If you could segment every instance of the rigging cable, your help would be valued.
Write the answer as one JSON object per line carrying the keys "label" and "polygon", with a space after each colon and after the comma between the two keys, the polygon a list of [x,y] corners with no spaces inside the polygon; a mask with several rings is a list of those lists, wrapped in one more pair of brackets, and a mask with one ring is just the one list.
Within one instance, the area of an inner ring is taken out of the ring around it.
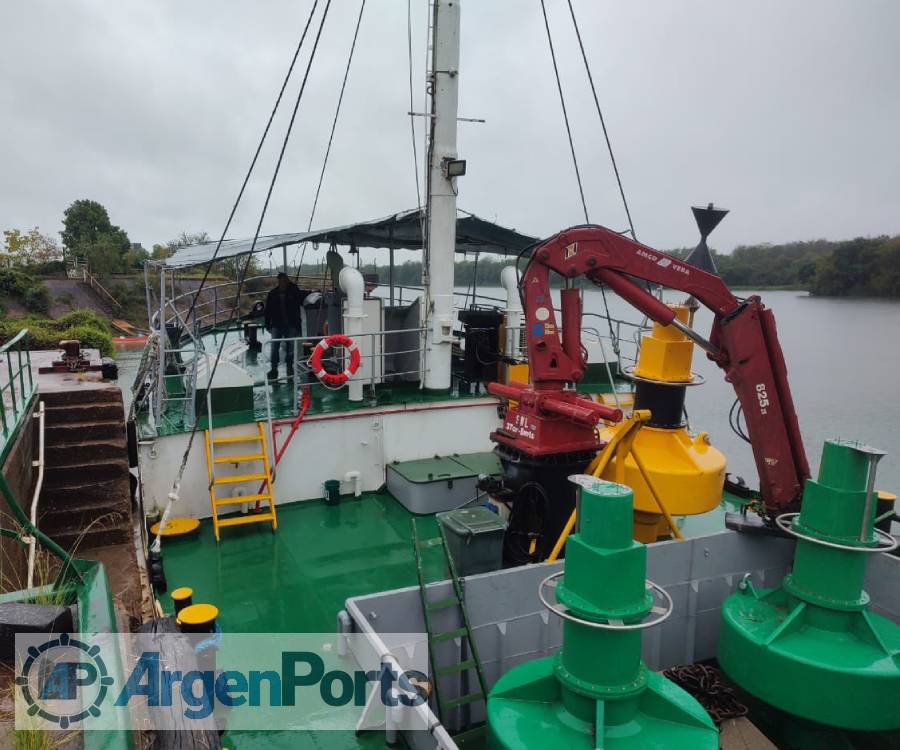
{"label": "rigging cable", "polygon": [[601,125],[613,169],[628,222],[632,239],[637,240],[631,215],[609,135],[602,110],[599,101],[591,70],[583,43],[579,27],[571,0],[567,0],[570,13],[587,75],[589,80],[594,101]]}
{"label": "rigging cable", "polygon": [[299,42],[295,50],[288,69],[265,127],[226,223],[217,244],[212,257],[207,264],[207,266],[184,320],[188,321],[193,313],[197,302],[203,289],[226,236],[256,165],[287,86],[292,75],[295,65],[305,41],[312,20],[318,5],[319,0],[314,0],[313,4],[306,22]]}
{"label": "rigging cable", "polygon": [[[320,22],[306,69],[285,134],[256,229],[251,247],[247,254],[247,259],[239,276],[235,300],[230,319],[236,317],[240,304],[240,296],[246,276],[252,261],[254,252],[278,176],[301,102],[331,4],[331,0],[327,0]],[[163,515],[160,521],[159,530],[151,548],[155,553],[160,551],[162,533],[168,519],[173,501],[177,499],[181,484],[198,426],[196,419],[189,436],[187,445]],[[227,334],[222,337],[212,368],[207,377],[208,388],[211,387],[227,338]],[[212,422],[212,414],[207,416]]]}
{"label": "rigging cable", "polygon": [[[307,227],[307,233],[311,230],[330,154],[337,124],[347,83],[365,6],[367,0],[362,0],[346,65],[326,150],[321,170]],[[304,241],[300,258],[295,277],[295,281],[300,277],[306,248],[308,243]]]}
{"label": "rigging cable", "polygon": [[419,169],[416,141],[414,105],[413,64],[412,39],[412,0],[407,0],[407,34],[409,86],[409,114],[415,182],[417,199],[417,208],[421,214],[422,205],[420,183],[418,169]]}
{"label": "rigging cable", "polygon": [[554,72],[567,134],[582,206],[586,223],[590,223],[578,162],[568,116],[561,80],[559,72],[546,9],[545,0],[540,0]]}

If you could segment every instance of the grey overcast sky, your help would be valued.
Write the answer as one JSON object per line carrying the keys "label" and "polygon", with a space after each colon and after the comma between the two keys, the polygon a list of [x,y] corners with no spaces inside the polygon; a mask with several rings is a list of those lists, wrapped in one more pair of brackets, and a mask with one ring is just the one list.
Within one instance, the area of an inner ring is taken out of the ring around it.
{"label": "grey overcast sky", "polygon": [[[574,0],[640,240],[663,249],[695,244],[696,231],[688,206],[713,201],[733,211],[712,238],[723,251],[739,244],[900,233],[900,4],[897,0],[652,0]],[[32,0],[0,4],[4,42],[0,78],[0,226],[59,231],[63,209],[76,198],[98,199],[132,238],[148,247],[188,229],[220,234],[313,0]],[[459,154],[468,160],[468,174],[460,180],[460,207],[530,234],[547,235],[582,219],[538,0],[462,0],[461,116],[485,118],[486,124],[460,123]],[[416,205],[408,108],[407,20],[405,0],[369,0],[316,220],[317,227],[377,217]],[[263,233],[305,229],[360,0],[334,0]],[[623,229],[625,221],[564,0],[547,0],[592,221]],[[231,236],[251,236],[287,119],[280,116]],[[426,0],[413,0],[415,109],[422,109]],[[297,77],[286,98],[291,106],[299,81]]]}

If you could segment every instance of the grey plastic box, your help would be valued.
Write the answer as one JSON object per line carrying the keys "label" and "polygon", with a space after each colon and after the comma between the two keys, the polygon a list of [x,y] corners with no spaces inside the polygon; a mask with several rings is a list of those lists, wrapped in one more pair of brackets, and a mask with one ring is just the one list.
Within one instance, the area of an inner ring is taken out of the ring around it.
{"label": "grey plastic box", "polygon": [[455,454],[451,456],[436,456],[432,458],[391,463],[387,466],[386,477],[387,489],[406,509],[415,514],[432,514],[451,510],[477,498],[478,492],[476,485],[479,474],[498,475],[501,471],[499,460],[490,452],[467,454]]}

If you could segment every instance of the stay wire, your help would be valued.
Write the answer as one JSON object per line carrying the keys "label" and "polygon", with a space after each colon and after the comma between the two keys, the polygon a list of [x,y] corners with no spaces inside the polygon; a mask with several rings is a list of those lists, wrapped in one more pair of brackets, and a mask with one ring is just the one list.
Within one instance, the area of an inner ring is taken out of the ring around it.
{"label": "stay wire", "polygon": [[217,244],[212,257],[208,262],[200,284],[193,298],[187,314],[184,318],[185,322],[190,319],[216,259],[242,199],[250,179],[255,168],[287,86],[292,76],[295,65],[304,44],[313,17],[318,5],[319,0],[314,0],[300,39],[296,48],[261,137],[228,218]]}
{"label": "stay wire", "polygon": [[[272,176],[251,246],[239,278],[235,301],[230,318],[232,319],[236,316],[240,303],[240,296],[243,286],[261,230],[278,176],[301,102],[331,4],[331,0],[327,0],[302,82],[281,147],[276,165]],[[162,531],[173,499],[177,498],[180,485],[198,427],[196,420],[189,437],[182,460],[164,516],[160,524],[160,530],[152,548],[156,551],[159,550]],[[212,384],[228,335],[222,337],[213,366],[208,375],[207,382]]]}
{"label": "stay wire", "polygon": [[414,104],[413,61],[412,30],[412,0],[407,0],[407,25],[408,59],[409,97],[409,113],[414,171],[417,200],[417,207],[420,213],[422,206],[421,191],[419,175],[419,167],[417,151],[415,123]]}
{"label": "stay wire", "polygon": [[594,101],[599,118],[618,187],[628,222],[632,239],[637,240],[631,215],[626,196],[605,120],[599,101],[592,73],[583,43],[579,27],[573,6],[572,0],[567,0],[570,13],[593,96]]}
{"label": "stay wire", "polygon": [[[339,117],[360,28],[363,15],[367,0],[362,0],[346,65],[334,116],[313,202],[307,227],[307,233],[311,230],[328,162]],[[299,264],[298,264],[295,280],[300,276],[307,243],[304,241]]]}
{"label": "stay wire", "polygon": [[586,223],[590,223],[581,177],[572,134],[564,95],[547,14],[545,0],[540,0],[546,32],[558,91],[570,149],[583,210]]}

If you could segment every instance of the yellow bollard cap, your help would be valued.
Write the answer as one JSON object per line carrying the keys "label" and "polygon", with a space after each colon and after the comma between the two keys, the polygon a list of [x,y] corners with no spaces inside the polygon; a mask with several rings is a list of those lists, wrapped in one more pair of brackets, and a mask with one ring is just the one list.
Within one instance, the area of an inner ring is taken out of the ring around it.
{"label": "yellow bollard cap", "polygon": [[206,625],[214,621],[219,616],[219,610],[215,605],[201,603],[192,605],[181,610],[176,619],[177,623],[181,625],[194,626],[199,626]]}
{"label": "yellow bollard cap", "polygon": [[190,598],[193,594],[193,590],[189,587],[179,587],[171,592],[171,597],[174,601],[178,601]]}

